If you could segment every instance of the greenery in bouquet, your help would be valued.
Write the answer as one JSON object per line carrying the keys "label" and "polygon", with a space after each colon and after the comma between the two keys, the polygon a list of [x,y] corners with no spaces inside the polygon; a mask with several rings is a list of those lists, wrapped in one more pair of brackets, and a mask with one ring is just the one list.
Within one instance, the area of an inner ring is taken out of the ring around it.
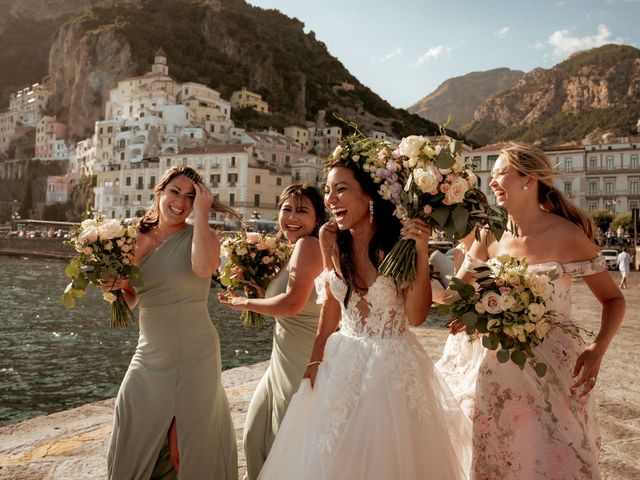
{"label": "greenery in bouquet", "polygon": [[[288,260],[292,251],[289,244],[277,241],[274,236],[255,232],[240,231],[235,233],[224,240],[221,247],[222,262],[219,280],[224,287],[230,287],[234,289],[243,289],[249,298],[258,298],[261,292],[265,291],[271,280]],[[245,327],[256,326],[261,328],[264,324],[264,315],[251,311],[242,311],[241,318]]]}
{"label": "greenery in bouquet", "polygon": [[[471,162],[464,162],[461,156],[462,142],[442,136],[442,141],[434,144],[427,138],[420,136],[410,136],[402,139],[399,146],[387,141],[368,138],[361,133],[354,124],[346,122],[357,132],[343,140],[329,157],[326,164],[328,168],[339,159],[349,159],[357,164],[359,168],[370,174],[379,187],[380,196],[395,205],[395,214],[399,219],[421,217],[435,230],[444,231],[448,238],[453,241],[464,237],[476,226],[488,228],[496,238],[500,239],[506,228],[508,221],[507,211],[502,207],[488,204],[482,192],[476,188],[477,179]],[[384,259],[379,269],[383,275],[394,277],[402,282],[412,282],[415,278],[415,242],[411,240],[400,240]]]}
{"label": "greenery in bouquet", "polygon": [[510,360],[523,369],[528,361],[539,377],[543,377],[547,369],[546,365],[535,358],[535,348],[543,342],[553,328],[560,328],[578,339],[581,327],[556,320],[557,312],[550,309],[549,305],[554,289],[552,274],[534,272],[529,270],[526,260],[512,257],[505,254],[488,261],[486,265],[475,268],[475,280],[479,286],[478,290],[454,277],[450,283],[449,288],[459,293],[459,298],[450,304],[438,306],[438,310],[454,319],[458,319],[466,325],[466,332],[474,340],[481,336],[482,345],[486,348],[495,351],[499,363],[505,363]]}
{"label": "greenery in bouquet", "polygon": [[[71,280],[61,297],[61,302],[68,308],[74,307],[77,299],[83,297],[86,293],[86,288],[90,284],[100,287],[102,281],[120,277],[128,280],[130,284],[134,285],[139,276],[138,267],[132,264],[133,255],[138,233],[136,228],[122,219],[106,219],[103,215],[93,219],[86,219],[79,225],[71,230],[69,239],[66,243],[72,246],[78,254],[71,259],[64,272]],[[111,306],[110,324],[111,328],[120,327],[126,327],[135,321],[135,317],[125,300],[121,289],[104,293],[103,297]]]}

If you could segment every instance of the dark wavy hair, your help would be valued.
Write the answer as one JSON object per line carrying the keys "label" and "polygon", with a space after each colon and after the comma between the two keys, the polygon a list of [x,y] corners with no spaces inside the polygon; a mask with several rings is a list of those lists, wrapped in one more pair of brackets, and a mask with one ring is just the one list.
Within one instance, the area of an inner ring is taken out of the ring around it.
{"label": "dark wavy hair", "polygon": [[[180,165],[175,165],[166,171],[154,188],[154,203],[146,212],[144,216],[138,221],[138,229],[141,233],[145,233],[155,227],[159,222],[159,201],[160,195],[165,189],[169,182],[178,176],[182,175],[190,179],[195,183],[203,183],[203,178],[192,167]],[[238,213],[233,209],[223,204],[218,200],[214,198],[212,202],[211,210],[227,214],[235,218],[240,219]]]}
{"label": "dark wavy hair", "polygon": [[296,203],[302,198],[306,198],[311,202],[316,218],[316,224],[311,234],[317,238],[320,228],[327,220],[327,215],[324,203],[324,198],[317,188],[311,185],[304,183],[297,183],[286,187],[281,194],[277,207],[280,210],[284,202],[290,198],[293,198]]}
{"label": "dark wavy hair", "polygon": [[[385,257],[400,238],[401,221],[393,215],[395,207],[391,202],[382,198],[378,192],[378,186],[373,180],[370,174],[361,168],[363,150],[358,153],[351,152],[338,158],[332,158],[325,163],[325,173],[335,167],[344,167],[352,171],[356,180],[364,191],[373,201],[374,234],[369,243],[368,250],[368,257],[372,264],[377,268]],[[367,286],[362,281],[355,268],[353,246],[353,238],[349,230],[338,230],[336,237],[340,268],[344,281],[348,287],[344,302],[346,308],[353,289],[366,290]]]}

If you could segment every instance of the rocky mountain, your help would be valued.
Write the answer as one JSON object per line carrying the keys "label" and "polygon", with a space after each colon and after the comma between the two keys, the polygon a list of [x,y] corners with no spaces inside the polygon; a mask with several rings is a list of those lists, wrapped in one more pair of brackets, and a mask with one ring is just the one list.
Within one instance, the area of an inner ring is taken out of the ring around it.
{"label": "rocky mountain", "polygon": [[[179,81],[195,81],[209,86],[221,92],[223,98],[229,98],[232,91],[245,87],[261,94],[275,114],[267,120],[276,125],[314,119],[320,110],[325,110],[328,123],[337,123],[331,112],[352,120],[365,130],[378,129],[399,137],[414,132],[429,134],[438,132],[438,125],[401,109],[394,108],[355,78],[327,49],[313,32],[305,33],[303,23],[273,10],[266,10],[248,5],[244,0],[116,0],[112,2],[90,2],[92,8],[68,19],[58,28],[50,41],[47,81],[53,90],[49,111],[68,123],[71,136],[77,139],[92,131],[94,121],[102,117],[109,90],[120,78],[147,73],[158,48],[162,47],[167,54],[170,74]],[[346,81],[355,88],[348,91],[337,86]],[[54,0],[28,0],[34,3],[54,3]],[[34,75],[29,82],[40,77]]]}
{"label": "rocky mountain", "polygon": [[53,34],[60,26],[73,15],[79,14],[98,2],[94,0],[0,0],[0,43],[3,47],[0,52],[0,109],[8,107],[9,94],[39,81],[47,74],[48,57]]}
{"label": "rocky mountain", "polygon": [[601,47],[579,52],[550,69],[537,68],[523,76],[513,87],[486,100],[475,111],[474,120],[463,128],[463,134],[481,143],[491,143],[504,140],[538,141],[544,143],[574,142],[608,133],[618,136],[637,135],[637,122],[640,117],[640,50],[627,45],[606,45]]}
{"label": "rocky mountain", "polygon": [[477,107],[492,96],[513,87],[525,73],[521,71],[504,68],[498,68],[489,71],[475,72],[445,80],[437,89],[408,108],[409,112],[414,113],[426,119],[432,120],[443,125],[451,114],[452,119],[451,128],[458,129],[474,120],[474,113]]}

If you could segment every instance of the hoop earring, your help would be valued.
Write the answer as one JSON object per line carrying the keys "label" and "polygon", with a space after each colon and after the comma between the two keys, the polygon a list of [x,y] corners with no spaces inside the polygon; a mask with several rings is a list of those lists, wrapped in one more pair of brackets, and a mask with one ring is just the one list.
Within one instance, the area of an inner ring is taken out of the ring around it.
{"label": "hoop earring", "polygon": [[373,200],[370,200],[369,203],[369,220],[370,224],[373,224],[374,220],[374,204]]}

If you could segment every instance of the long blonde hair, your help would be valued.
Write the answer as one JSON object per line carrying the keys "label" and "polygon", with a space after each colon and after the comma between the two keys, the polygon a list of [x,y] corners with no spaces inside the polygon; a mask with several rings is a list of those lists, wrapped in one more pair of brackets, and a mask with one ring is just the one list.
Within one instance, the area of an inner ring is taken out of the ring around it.
{"label": "long blonde hair", "polygon": [[[182,175],[197,183],[204,182],[201,176],[196,170],[189,166],[175,165],[166,171],[154,188],[154,203],[140,220],[138,224],[138,228],[141,233],[147,232],[159,223],[159,199],[161,194],[165,189],[168,183],[176,177]],[[235,218],[240,219],[239,214],[232,208],[225,205],[214,197],[212,203],[211,210],[230,215]]]}
{"label": "long blonde hair", "polygon": [[501,152],[502,157],[521,174],[537,180],[538,184],[538,204],[546,211],[567,219],[582,229],[587,236],[595,243],[595,229],[593,221],[589,215],[577,206],[558,189],[554,185],[554,174],[551,162],[545,153],[537,147],[521,143],[510,142]]}

